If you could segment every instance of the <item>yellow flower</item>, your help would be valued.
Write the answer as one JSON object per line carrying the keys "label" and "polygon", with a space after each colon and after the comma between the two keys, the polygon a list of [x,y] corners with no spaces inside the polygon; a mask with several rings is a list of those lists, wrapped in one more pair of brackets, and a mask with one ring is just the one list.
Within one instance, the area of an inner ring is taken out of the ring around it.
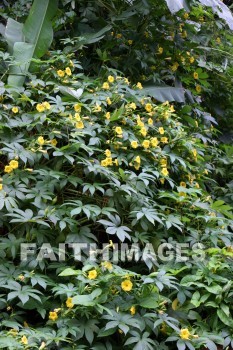
{"label": "yellow flower", "polygon": [[131,45],[133,44],[133,40],[128,40],[128,44]]}
{"label": "yellow flower", "polygon": [[111,157],[111,152],[108,148],[107,150],[104,151],[106,152],[104,152],[106,156],[107,157]]}
{"label": "yellow flower", "polygon": [[186,188],[186,184],[183,180],[181,183],[180,181],[180,186]]}
{"label": "yellow flower", "polygon": [[161,140],[162,143],[168,143],[168,138],[166,137],[162,137]]}
{"label": "yellow flower", "polygon": [[72,60],[69,61],[71,67],[74,67],[74,64]]}
{"label": "yellow flower", "polygon": [[57,74],[59,77],[64,77],[65,73],[63,70],[59,70],[58,69]]}
{"label": "yellow flower", "polygon": [[56,147],[57,143],[57,140],[56,139],[52,139],[51,141],[51,145],[55,147]]}
{"label": "yellow flower", "polygon": [[131,315],[135,315],[136,311],[135,305],[134,307],[133,305],[130,309],[130,311]]}
{"label": "yellow flower", "polygon": [[171,67],[171,70],[174,72],[178,69],[179,65],[176,61]]}
{"label": "yellow flower", "polygon": [[44,104],[37,104],[36,108],[38,112],[44,112],[45,108],[43,105]]}
{"label": "yellow flower", "polygon": [[122,135],[123,132],[121,127],[117,127],[116,126],[115,131],[118,135]]}
{"label": "yellow flower", "polygon": [[160,165],[162,168],[167,167],[167,159],[161,159],[160,161]]}
{"label": "yellow flower", "polygon": [[181,328],[180,334],[180,338],[186,340],[188,340],[191,334],[190,333],[188,329],[186,328],[182,329]]}
{"label": "yellow flower", "polygon": [[157,147],[157,146],[159,142],[157,138],[155,137],[150,140],[152,148],[153,147]]}
{"label": "yellow flower", "polygon": [[101,166],[106,167],[108,165],[106,159],[105,159],[101,161]]}
{"label": "yellow flower", "polygon": [[114,77],[110,75],[109,77],[108,75],[108,82],[113,83],[115,79]]}
{"label": "yellow flower", "polygon": [[151,118],[148,119],[148,124],[151,125],[153,125],[153,119]]}
{"label": "yellow flower", "polygon": [[190,61],[191,64],[194,63],[195,59],[194,57],[190,57],[189,61]]}
{"label": "yellow flower", "polygon": [[97,272],[94,268],[92,271],[91,269],[88,273],[88,279],[95,279],[97,276]]}
{"label": "yellow flower", "polygon": [[108,83],[109,82],[104,82],[102,86],[102,88],[108,90],[110,87]]}
{"label": "yellow flower", "polygon": [[9,173],[13,171],[13,168],[11,166],[7,165],[6,167],[5,165],[4,171],[5,173]]}
{"label": "yellow flower", "polygon": [[131,141],[131,147],[135,149],[138,147],[138,142],[136,141]]}
{"label": "yellow flower", "polygon": [[127,292],[132,290],[133,284],[129,279],[124,280],[121,284],[121,286],[122,290]]}
{"label": "yellow flower", "polygon": [[65,68],[65,73],[69,76],[73,75],[72,74],[71,69],[68,67]]}
{"label": "yellow flower", "polygon": [[77,121],[81,121],[81,118],[79,113],[75,113],[75,120]]}
{"label": "yellow flower", "polygon": [[22,336],[21,341],[21,343],[25,344],[23,345],[28,345],[28,340],[26,336],[24,336],[26,335]]}
{"label": "yellow flower", "polygon": [[106,261],[101,264],[108,270],[111,270],[113,267],[111,263],[111,262]]}
{"label": "yellow flower", "polygon": [[137,156],[134,161],[139,164],[141,163],[141,161],[140,156]]}
{"label": "yellow flower", "polygon": [[38,137],[37,141],[39,145],[44,145],[45,141],[43,137],[44,136],[39,136],[41,137]]}
{"label": "yellow flower", "polygon": [[9,164],[10,166],[11,167],[13,168],[11,169],[17,169],[18,167],[18,161],[14,160],[11,160]]}
{"label": "yellow flower", "polygon": [[164,167],[161,171],[161,174],[165,176],[168,176],[169,174],[168,170],[166,170],[168,169]]}
{"label": "yellow flower", "polygon": [[145,106],[145,108],[147,112],[151,112],[152,110],[152,105],[149,103],[148,102]]}
{"label": "yellow flower", "polygon": [[163,127],[159,127],[158,130],[161,135],[165,134],[164,133],[164,128]]}
{"label": "yellow flower", "polygon": [[200,187],[199,183],[196,183],[195,186],[198,190]]}
{"label": "yellow flower", "polygon": [[193,75],[194,79],[198,79],[199,77],[198,73],[196,72],[194,72]]}
{"label": "yellow flower", "polygon": [[137,108],[136,104],[132,102],[133,103],[128,104],[130,105],[128,106],[134,110]]}
{"label": "yellow flower", "polygon": [[142,146],[146,149],[150,147],[150,141],[149,140],[145,140],[142,142]]}
{"label": "yellow flower", "polygon": [[75,104],[74,107],[75,112],[79,113],[80,111],[81,113],[81,108],[80,104]]}
{"label": "yellow flower", "polygon": [[116,38],[120,39],[121,37],[122,39],[122,34],[118,33],[120,34],[116,34]]}
{"label": "yellow flower", "polygon": [[17,114],[19,110],[18,107],[13,107],[12,110],[12,112],[16,114],[16,112]]}
{"label": "yellow flower", "polygon": [[142,85],[139,81],[136,86],[138,89],[143,89]]}
{"label": "yellow flower", "polygon": [[0,192],[3,188],[3,185],[1,183],[0,186]]}
{"label": "yellow flower", "polygon": [[58,319],[58,315],[57,312],[53,311],[52,311],[50,312],[49,313],[49,318],[50,320],[55,321]]}
{"label": "yellow flower", "polygon": [[141,135],[145,137],[147,134],[147,129],[144,127],[143,127],[140,129],[140,133],[143,134]]}
{"label": "yellow flower", "polygon": [[106,101],[108,105],[111,105],[112,103],[111,99],[108,97],[107,97]]}
{"label": "yellow flower", "polygon": [[105,115],[105,118],[109,120],[111,116],[110,113],[111,112],[107,112]]}
{"label": "yellow flower", "polygon": [[48,110],[50,110],[51,106],[47,101],[46,101],[42,103],[43,107]]}
{"label": "yellow flower", "polygon": [[158,54],[162,54],[163,53],[163,49],[164,48],[160,47],[158,49]]}
{"label": "yellow flower", "polygon": [[128,85],[129,85],[129,81],[128,78],[124,78],[124,82]]}
{"label": "yellow flower", "polygon": [[117,167],[119,164],[118,159],[115,159],[114,162]]}
{"label": "yellow flower", "polygon": [[186,197],[186,193],[184,192],[180,192],[178,193],[180,197]]}
{"label": "yellow flower", "polygon": [[196,158],[197,156],[197,150],[196,149],[192,149],[193,156]]}
{"label": "yellow flower", "polygon": [[188,12],[184,13],[183,17],[185,18],[183,19],[188,19],[189,18],[189,14],[187,13]]}
{"label": "yellow flower", "polygon": [[82,121],[78,121],[75,125],[76,128],[79,129],[83,129],[84,127],[84,125]]}
{"label": "yellow flower", "polygon": [[98,112],[102,111],[102,108],[97,102],[93,110],[93,112]]}
{"label": "yellow flower", "polygon": [[208,175],[208,170],[206,168],[204,171],[205,176],[206,175]]}
{"label": "yellow flower", "polygon": [[200,85],[196,85],[196,90],[199,94],[202,90],[202,89]]}
{"label": "yellow flower", "polygon": [[216,43],[220,44],[221,42],[221,41],[220,37],[217,37],[216,39]]}
{"label": "yellow flower", "polygon": [[187,31],[183,31],[182,36],[181,34],[182,38],[186,38],[187,36]]}
{"label": "yellow flower", "polygon": [[70,297],[68,297],[66,301],[66,304],[67,308],[73,308],[74,304],[73,305],[72,298]]}
{"label": "yellow flower", "polygon": [[111,157],[107,157],[106,160],[107,165],[113,165],[113,162]]}

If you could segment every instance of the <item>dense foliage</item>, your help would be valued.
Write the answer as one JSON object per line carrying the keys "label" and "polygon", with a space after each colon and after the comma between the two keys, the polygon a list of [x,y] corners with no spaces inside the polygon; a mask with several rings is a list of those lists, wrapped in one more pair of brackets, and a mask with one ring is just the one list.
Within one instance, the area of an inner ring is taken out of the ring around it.
{"label": "dense foliage", "polygon": [[[3,2],[1,31],[0,140],[0,306],[1,312],[0,349],[76,349],[113,350],[122,347],[127,350],[210,349],[233,349],[232,270],[233,247],[232,236],[233,206],[232,85],[232,19],[228,12],[228,23],[217,16],[215,9],[203,7],[203,1],[176,1],[186,7],[174,13],[171,1],[143,0],[129,2],[121,0],[103,1],[61,1],[37,0],[33,2],[34,10],[29,13],[31,1]],[[116,259],[122,243],[138,246],[143,254],[137,259]],[[75,259],[74,243],[89,244],[81,259]],[[31,244],[34,249],[26,259],[22,252],[23,244]],[[161,259],[158,255],[162,243],[169,243],[172,253],[164,250]],[[102,252],[111,252],[108,260],[103,259]]]}

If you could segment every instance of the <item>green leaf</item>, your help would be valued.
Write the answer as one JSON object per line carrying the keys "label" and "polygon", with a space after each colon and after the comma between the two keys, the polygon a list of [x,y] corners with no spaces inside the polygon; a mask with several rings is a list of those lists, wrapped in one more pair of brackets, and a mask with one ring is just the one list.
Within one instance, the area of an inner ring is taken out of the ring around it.
{"label": "green leaf", "polygon": [[8,44],[8,50],[10,54],[14,54],[13,53],[14,44],[17,42],[24,42],[25,40],[23,32],[23,24],[18,22],[13,19],[9,18],[7,22],[7,23],[4,36],[5,36],[6,39]]}
{"label": "green leaf", "polygon": [[62,277],[69,276],[79,275],[81,271],[79,270],[75,270],[71,268],[68,268],[66,269],[59,274],[58,276],[64,276]]}
{"label": "green leaf", "polygon": [[162,87],[156,86],[145,86],[141,91],[144,95],[148,95],[155,98],[157,100],[161,102],[169,101],[170,102],[174,101],[183,103],[185,102],[184,89],[180,88],[165,86],[160,86]]}

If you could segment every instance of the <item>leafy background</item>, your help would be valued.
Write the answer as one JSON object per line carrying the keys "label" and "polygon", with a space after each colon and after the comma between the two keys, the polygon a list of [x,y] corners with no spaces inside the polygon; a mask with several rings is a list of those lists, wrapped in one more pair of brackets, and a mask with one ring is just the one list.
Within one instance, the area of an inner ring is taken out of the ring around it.
{"label": "leafy background", "polygon": [[[1,149],[0,160],[1,177],[0,188],[0,282],[0,304],[1,312],[0,349],[92,349],[96,350],[124,348],[133,350],[168,349],[229,349],[233,348],[232,294],[232,210],[233,188],[232,167],[233,159],[232,136],[232,26],[231,3],[227,2],[228,7],[219,1],[115,1],[35,1],[3,1],[1,8],[1,31],[0,140]],[[187,262],[154,260],[149,255],[145,261],[112,263],[94,262],[87,258],[80,262],[74,260],[72,249],[68,249],[64,261],[58,261],[58,244],[75,242],[109,244],[136,243],[143,249],[148,242],[156,249],[162,243],[204,244],[205,261],[196,261],[190,249],[187,254],[192,256]],[[53,262],[48,259],[36,260],[32,254],[27,262],[20,259],[20,243],[36,244],[38,254],[40,245],[48,243],[53,247],[57,261]]]}

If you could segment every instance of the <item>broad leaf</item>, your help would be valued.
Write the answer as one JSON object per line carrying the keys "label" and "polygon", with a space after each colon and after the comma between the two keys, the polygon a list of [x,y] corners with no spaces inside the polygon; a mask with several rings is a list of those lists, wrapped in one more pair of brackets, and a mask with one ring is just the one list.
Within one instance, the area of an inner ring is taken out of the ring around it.
{"label": "broad leaf", "polygon": [[163,102],[167,101],[171,102],[174,101],[178,102],[183,103],[185,102],[184,89],[180,88],[165,86],[160,86],[162,87],[156,86],[146,86],[145,88],[140,91],[144,94],[155,98],[158,101]]}

